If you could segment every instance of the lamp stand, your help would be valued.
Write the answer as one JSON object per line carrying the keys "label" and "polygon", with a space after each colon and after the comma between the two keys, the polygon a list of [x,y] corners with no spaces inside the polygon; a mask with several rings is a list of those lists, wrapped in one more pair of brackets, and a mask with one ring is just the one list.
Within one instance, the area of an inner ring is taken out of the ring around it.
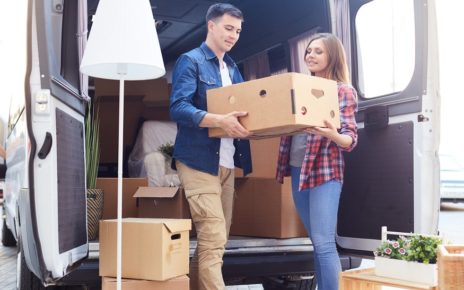
{"label": "lamp stand", "polygon": [[117,290],[121,290],[122,259],[122,193],[123,159],[123,144],[124,122],[124,77],[125,73],[120,73],[122,77],[120,78],[119,83],[119,103],[118,140],[118,178],[117,215]]}

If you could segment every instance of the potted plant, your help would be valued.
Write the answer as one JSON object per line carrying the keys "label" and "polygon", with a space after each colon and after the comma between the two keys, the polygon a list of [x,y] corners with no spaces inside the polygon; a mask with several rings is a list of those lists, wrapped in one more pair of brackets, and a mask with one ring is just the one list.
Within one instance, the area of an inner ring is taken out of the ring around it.
{"label": "potted plant", "polygon": [[95,108],[91,100],[88,104],[85,120],[85,137],[86,159],[86,177],[87,189],[86,193],[87,199],[87,212],[88,234],[88,241],[98,238],[98,233],[99,221],[102,217],[103,207],[103,190],[96,188],[96,181],[98,174],[99,158],[100,154],[99,141],[99,125],[98,108]]}
{"label": "potted plant", "polygon": [[[442,239],[437,236],[414,234],[386,232],[386,227],[383,228],[383,238],[379,247],[374,251],[375,259],[375,272],[377,276],[380,276],[422,283],[434,286],[438,285],[437,276],[437,256],[436,252],[438,245],[442,243]],[[401,234],[398,239],[390,240],[386,239],[387,233]]]}

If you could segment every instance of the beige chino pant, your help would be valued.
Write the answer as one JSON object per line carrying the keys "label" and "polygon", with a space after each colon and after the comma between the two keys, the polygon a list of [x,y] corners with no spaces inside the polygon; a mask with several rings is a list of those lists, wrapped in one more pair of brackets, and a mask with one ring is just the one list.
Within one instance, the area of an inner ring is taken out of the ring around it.
{"label": "beige chino pant", "polygon": [[232,217],[234,194],[234,170],[222,167],[220,167],[218,176],[216,176],[193,169],[176,160],[176,165],[179,177],[184,188],[187,199],[189,203],[192,219],[196,229],[197,235],[197,247],[190,263],[190,290],[224,290],[225,286],[222,275],[223,256],[229,233]]}

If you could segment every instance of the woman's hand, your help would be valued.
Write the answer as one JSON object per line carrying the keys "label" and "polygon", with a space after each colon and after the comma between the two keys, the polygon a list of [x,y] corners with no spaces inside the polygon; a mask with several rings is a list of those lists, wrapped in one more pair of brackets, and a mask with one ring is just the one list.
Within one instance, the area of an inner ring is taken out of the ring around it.
{"label": "woman's hand", "polygon": [[339,147],[343,148],[347,148],[352,144],[353,140],[350,136],[346,135],[340,134],[335,126],[331,123],[324,119],[324,123],[326,127],[312,127],[305,129],[305,132],[322,136],[327,138],[336,143]]}
{"label": "woman's hand", "polygon": [[331,123],[326,120],[324,120],[324,123],[326,127],[312,127],[305,129],[305,132],[322,136],[332,140],[339,134],[337,130],[332,123]]}

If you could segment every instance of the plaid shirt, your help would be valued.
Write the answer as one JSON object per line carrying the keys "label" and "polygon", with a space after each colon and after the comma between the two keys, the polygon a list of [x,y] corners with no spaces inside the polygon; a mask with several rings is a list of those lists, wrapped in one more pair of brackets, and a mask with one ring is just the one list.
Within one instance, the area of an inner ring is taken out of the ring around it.
{"label": "plaid shirt", "polygon": [[[347,148],[341,148],[329,139],[318,135],[308,134],[307,145],[300,175],[299,190],[316,187],[330,180],[337,180],[343,183],[344,159],[341,151],[352,151],[357,143],[357,124],[355,118],[355,114],[357,111],[357,94],[354,88],[346,84],[338,83],[338,91],[340,111],[340,122],[341,128],[337,131],[341,134],[350,136],[353,140],[352,144]],[[281,138],[277,168],[276,179],[281,183],[283,183],[284,176],[290,176],[290,166],[289,164],[292,136],[285,136]]]}

